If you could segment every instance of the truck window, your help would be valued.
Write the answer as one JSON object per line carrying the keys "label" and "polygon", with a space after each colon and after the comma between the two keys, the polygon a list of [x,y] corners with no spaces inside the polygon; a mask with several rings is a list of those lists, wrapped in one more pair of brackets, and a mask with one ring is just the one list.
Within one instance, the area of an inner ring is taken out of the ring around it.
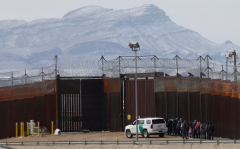
{"label": "truck window", "polygon": [[152,124],[156,124],[165,123],[164,119],[154,119],[153,121],[152,119]]}
{"label": "truck window", "polygon": [[151,124],[151,120],[146,120],[146,124]]}
{"label": "truck window", "polygon": [[138,124],[144,124],[144,120],[138,120]]}

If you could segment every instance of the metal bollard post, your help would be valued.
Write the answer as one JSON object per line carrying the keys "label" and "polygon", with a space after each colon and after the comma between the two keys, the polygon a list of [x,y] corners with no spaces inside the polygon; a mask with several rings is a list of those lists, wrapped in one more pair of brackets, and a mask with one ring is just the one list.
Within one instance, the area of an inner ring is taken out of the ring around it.
{"label": "metal bollard post", "polygon": [[26,136],[24,134],[24,122],[22,122],[22,137]]}
{"label": "metal bollard post", "polygon": [[18,123],[16,121],[16,139],[18,136]]}
{"label": "metal bollard post", "polygon": [[31,133],[32,131],[32,136],[34,136],[34,124],[32,124],[31,131],[32,129]]}
{"label": "metal bollard post", "polygon": [[24,123],[22,121],[22,137],[24,137]]}
{"label": "metal bollard post", "polygon": [[51,128],[52,136],[54,134],[53,131],[53,121],[51,121]]}
{"label": "metal bollard post", "polygon": [[19,137],[21,137],[21,122],[19,122]]}
{"label": "metal bollard post", "polygon": [[40,123],[38,121],[38,136],[40,136]]}
{"label": "metal bollard post", "polygon": [[20,137],[22,137],[22,122],[20,122]]}
{"label": "metal bollard post", "polygon": [[29,123],[27,122],[26,126],[27,124],[27,136],[29,136]]}

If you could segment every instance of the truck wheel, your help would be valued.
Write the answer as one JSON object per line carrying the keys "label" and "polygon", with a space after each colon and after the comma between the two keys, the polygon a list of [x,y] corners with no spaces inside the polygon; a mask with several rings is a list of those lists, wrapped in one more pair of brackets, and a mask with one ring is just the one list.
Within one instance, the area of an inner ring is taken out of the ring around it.
{"label": "truck wheel", "polygon": [[160,137],[164,137],[164,133],[160,133],[159,136]]}
{"label": "truck wheel", "polygon": [[150,137],[149,136],[148,131],[146,130],[143,131],[143,136],[146,138]]}
{"label": "truck wheel", "polygon": [[126,130],[126,134],[127,138],[132,138],[134,136],[132,135],[130,130]]}

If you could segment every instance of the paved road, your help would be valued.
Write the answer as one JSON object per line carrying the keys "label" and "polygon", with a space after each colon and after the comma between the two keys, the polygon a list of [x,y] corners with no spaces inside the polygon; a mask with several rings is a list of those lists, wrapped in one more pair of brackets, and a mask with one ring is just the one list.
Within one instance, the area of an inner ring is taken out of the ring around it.
{"label": "paved road", "polygon": [[[85,141],[83,140],[92,141],[102,141],[100,140],[107,141],[132,141],[136,140],[135,136],[132,137],[134,138],[127,138],[124,132],[90,132],[88,133],[63,133],[60,135],[51,135],[49,134],[41,136],[34,135],[34,136],[21,137],[17,138],[16,137],[4,139],[0,140],[0,142],[20,142],[41,141]],[[182,137],[168,136],[167,135],[163,138],[161,138],[157,135],[153,135],[148,138],[143,138],[140,134],[138,138],[139,141],[150,140],[182,140]],[[189,140],[192,140],[194,138],[189,138]],[[217,138],[215,139],[219,139],[221,138]]]}

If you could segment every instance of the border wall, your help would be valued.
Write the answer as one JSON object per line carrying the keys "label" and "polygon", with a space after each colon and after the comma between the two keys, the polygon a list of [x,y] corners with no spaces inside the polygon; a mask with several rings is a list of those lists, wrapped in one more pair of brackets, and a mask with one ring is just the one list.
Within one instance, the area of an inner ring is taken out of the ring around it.
{"label": "border wall", "polygon": [[[55,80],[48,80],[36,83],[0,88],[0,119],[1,117],[0,127],[4,128],[0,134],[0,138],[15,137],[15,122],[27,122],[32,119],[36,122],[39,121],[42,126],[46,126],[50,130],[50,122],[54,120],[55,128],[60,128],[64,131],[82,131],[82,129],[88,129],[96,131],[108,130],[109,131],[123,131],[125,126],[131,123],[135,120],[135,89],[134,80],[130,78],[104,78],[99,77],[95,78],[80,78],[73,80],[75,78],[66,78],[62,82],[60,77]],[[138,80],[138,112],[140,117],[149,117],[182,118],[189,121],[194,119],[202,121],[212,122],[215,127],[215,136],[218,137],[240,139],[240,128],[239,130],[240,121],[238,116],[240,112],[240,96],[239,83],[216,79],[216,80],[204,78],[190,77],[158,77],[154,78],[142,78]],[[127,115],[131,115],[131,119],[127,120]],[[80,120],[75,118],[83,118]],[[96,113],[98,116],[96,119]],[[97,122],[98,126],[95,125]]]}
{"label": "border wall", "polygon": [[[210,122],[215,126],[214,136],[218,137],[235,139],[239,139],[240,137],[239,127],[240,123],[239,118],[240,108],[239,83],[222,80],[219,79],[213,80],[207,78],[187,77],[186,78],[180,77],[158,77],[160,78],[138,80],[138,111],[139,117],[147,117],[151,116],[162,117],[171,119],[176,118],[182,118],[187,120],[188,122],[194,120]],[[131,115],[131,120],[128,120],[125,116],[126,125],[132,123],[135,119],[135,94],[134,80],[125,80],[125,100],[124,102],[126,115]]]}
{"label": "border wall", "polygon": [[[36,124],[37,121],[41,122],[41,125],[46,127],[51,128],[51,121],[56,120],[56,99],[55,80],[50,81],[38,82],[36,83],[23,85],[19,86],[19,85],[8,87],[1,87],[0,90],[0,127],[1,129],[0,138],[14,137],[15,135],[16,121],[18,124],[23,121],[26,126],[26,122],[30,122],[30,120],[34,120]],[[28,129],[25,126],[24,130]]]}

